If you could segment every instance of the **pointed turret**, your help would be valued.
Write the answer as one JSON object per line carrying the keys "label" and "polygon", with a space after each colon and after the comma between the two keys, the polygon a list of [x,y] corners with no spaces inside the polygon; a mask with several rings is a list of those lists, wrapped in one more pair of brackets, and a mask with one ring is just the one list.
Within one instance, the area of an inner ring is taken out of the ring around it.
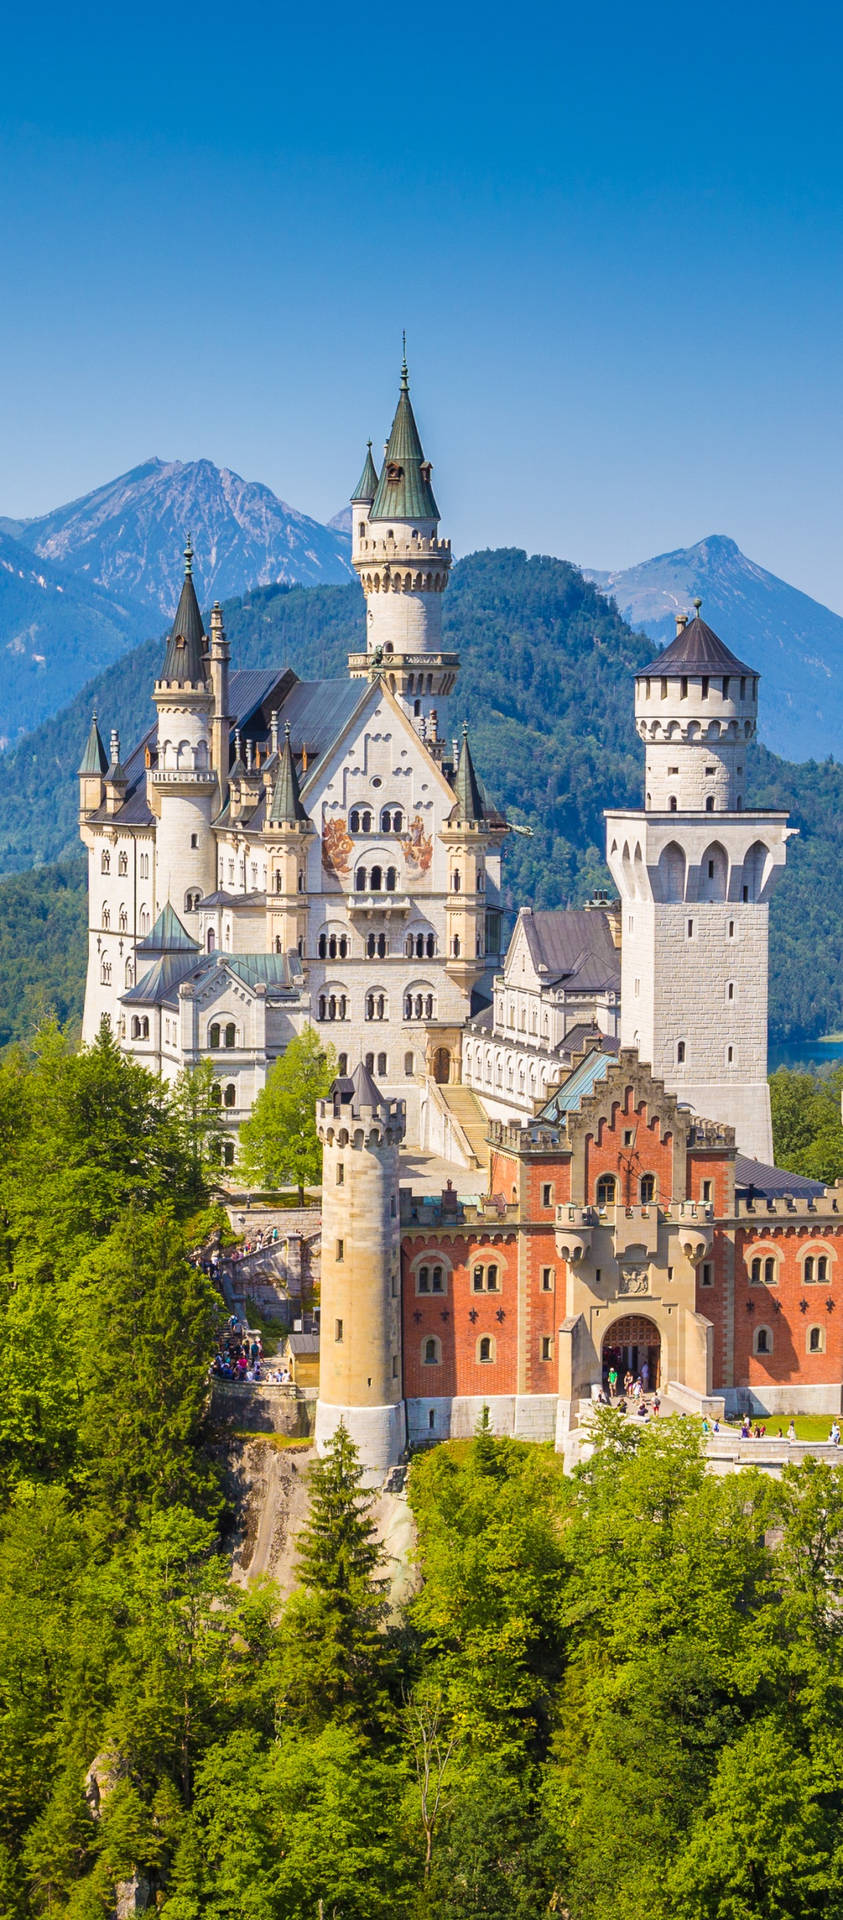
{"label": "pointed turret", "polygon": [[185,550],[185,575],[177,610],[169,638],[161,677],[162,681],[175,685],[196,685],[207,680],[206,646],[202,620],[192,576],[193,550],[189,534]]}
{"label": "pointed turret", "polygon": [[94,811],[102,805],[105,789],[105,780],[108,770],[108,757],[98,728],[96,711],[94,711],[78,775],[80,783],[80,814],[84,816]]}
{"label": "pointed turret", "polygon": [[359,505],[363,504],[370,506],[376,495],[378,484],[378,478],[372,457],[372,440],[367,442],[367,452],[360,480],[351,496],[351,505]]}
{"label": "pointed turret", "polygon": [[104,775],[108,767],[108,759],[98,726],[96,709],[94,710],[83,756],[78,772],[80,778],[88,776],[98,777]]}
{"label": "pointed turret", "polygon": [[289,721],[285,727],[285,738],[272,797],[267,816],[268,825],[294,825],[300,822],[309,822],[307,813],[301,801],[299,783],[291,746]]}
{"label": "pointed turret", "polygon": [[159,913],[151,931],[136,947],[136,952],[151,959],[170,953],[190,953],[199,951],[199,943],[188,933],[168,899]]}
{"label": "pointed turret", "polygon": [[468,737],[468,726],[465,722],[456,776],[453,785],[458,799],[448,819],[452,823],[463,822],[477,825],[484,821],[486,816],[485,807],[473,764]]}
{"label": "pointed turret", "polygon": [[438,522],[439,512],[431,485],[431,464],[425,459],[410,399],[406,357],[402,363],[401,380],[398,402],[386,449],[384,463],[370,513],[370,521],[402,519]]}

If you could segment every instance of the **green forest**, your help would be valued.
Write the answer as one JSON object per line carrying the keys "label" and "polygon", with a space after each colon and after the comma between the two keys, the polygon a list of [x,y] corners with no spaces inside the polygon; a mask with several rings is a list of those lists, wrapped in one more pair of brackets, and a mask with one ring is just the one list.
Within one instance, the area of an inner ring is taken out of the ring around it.
{"label": "green forest", "polygon": [[[512,549],[475,553],[457,564],[445,603],[445,640],[460,651],[462,666],[453,711],[454,726],[470,721],[476,761],[490,793],[514,821],[531,828],[532,838],[512,835],[504,857],[508,906],[576,904],[609,878],[603,864],[603,807],[641,803],[643,755],[632,722],[632,675],[653,652],[652,643],[627,627],[614,606],[570,564]],[[843,768],[833,760],[796,766],[754,746],[749,799],[756,804],[789,809],[799,837],[789,843],[788,867],[771,904],[770,1029],[777,1038],[815,1034],[843,1024],[843,956],[826,931],[843,913]],[[117,724],[125,750],[151,724],[151,686],[161,654],[161,641],[146,642],[106,671],[65,710],[0,759],[0,871],[17,871],[75,857],[78,849],[76,772],[95,702],[106,730]],[[312,589],[271,587],[254,591],[224,608],[234,666],[292,665],[302,678],[345,674],[347,651],[359,642],[364,608],[359,588],[353,585]],[[29,927],[20,921],[22,951],[32,944]],[[739,634],[722,636],[740,651]],[[65,1005],[59,976],[54,998]]]}
{"label": "green forest", "polygon": [[231,1515],[206,1376],[223,1306],[210,1281],[186,1256],[206,1230],[216,1124],[206,1078],[184,1080],[169,1093],[118,1052],[107,1034],[79,1054],[48,1024],[31,1055],[13,1051],[0,1066],[0,1253],[0,1920],[103,1920],[144,1900],[167,1920],[533,1920],[566,1913],[577,1920],[832,1920],[843,1913],[843,1487],[835,1470],[808,1462],[773,1482],[754,1472],[717,1480],[703,1472],[696,1424],[677,1418],[633,1433],[609,1410],[592,1457],[568,1480],[551,1448],[495,1439],[481,1418],[475,1439],[415,1456],[407,1487],[418,1539],[413,1592],[393,1606],[355,1454],[344,1430],[310,1475],[311,1515],[298,1540],[298,1585],[285,1600],[267,1580],[248,1588],[231,1582]]}

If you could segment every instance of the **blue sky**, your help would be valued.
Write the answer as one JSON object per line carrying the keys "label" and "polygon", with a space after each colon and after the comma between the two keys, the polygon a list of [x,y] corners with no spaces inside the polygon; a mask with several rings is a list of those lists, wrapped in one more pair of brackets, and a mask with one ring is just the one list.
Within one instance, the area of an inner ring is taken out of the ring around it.
{"label": "blue sky", "polygon": [[413,396],[454,548],[514,543],[596,566],[621,566],[718,531],[732,534],[752,557],[843,611],[840,527],[843,150],[840,129],[841,14],[829,5],[619,8],[381,5],[305,8],[217,5],[178,13],[153,1],[111,10],[81,3],[6,17],[0,126],[1,513],[40,513],[149,457],[212,457],[323,519],[345,502],[369,434],[382,443],[394,405],[402,326],[407,328]]}

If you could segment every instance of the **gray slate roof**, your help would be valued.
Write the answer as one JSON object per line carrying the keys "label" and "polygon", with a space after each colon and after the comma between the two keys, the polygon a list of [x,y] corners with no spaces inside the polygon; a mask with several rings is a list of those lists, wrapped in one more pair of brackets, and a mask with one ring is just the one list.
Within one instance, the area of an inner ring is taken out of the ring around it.
{"label": "gray slate roof", "polygon": [[783,1169],[777,1169],[738,1153],[735,1162],[736,1188],[744,1198],[751,1187],[756,1198],[764,1199],[790,1196],[794,1198],[822,1197],[826,1189],[822,1183]]}
{"label": "gray slate roof", "polygon": [[681,677],[691,674],[724,674],[754,675],[756,670],[745,665],[733,654],[698,614],[653,661],[636,672],[637,679],[650,676]]}
{"label": "gray slate roof", "polygon": [[595,991],[605,988],[620,988],[620,956],[614,945],[606,916],[598,910],[572,909],[522,911],[520,918],[535,967],[544,986],[564,983],[570,991]]}

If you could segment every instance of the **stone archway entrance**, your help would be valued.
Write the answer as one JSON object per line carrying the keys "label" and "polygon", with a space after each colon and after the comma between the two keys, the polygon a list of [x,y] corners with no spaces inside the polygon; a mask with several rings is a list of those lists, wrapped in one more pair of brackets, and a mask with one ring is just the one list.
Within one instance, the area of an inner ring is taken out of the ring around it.
{"label": "stone archway entrance", "polygon": [[612,1323],[604,1336],[602,1350],[602,1385],[606,1388],[610,1366],[614,1363],[621,1384],[627,1371],[631,1371],[636,1378],[641,1375],[647,1392],[660,1386],[661,1339],[658,1328],[653,1321],[642,1315],[626,1315]]}

